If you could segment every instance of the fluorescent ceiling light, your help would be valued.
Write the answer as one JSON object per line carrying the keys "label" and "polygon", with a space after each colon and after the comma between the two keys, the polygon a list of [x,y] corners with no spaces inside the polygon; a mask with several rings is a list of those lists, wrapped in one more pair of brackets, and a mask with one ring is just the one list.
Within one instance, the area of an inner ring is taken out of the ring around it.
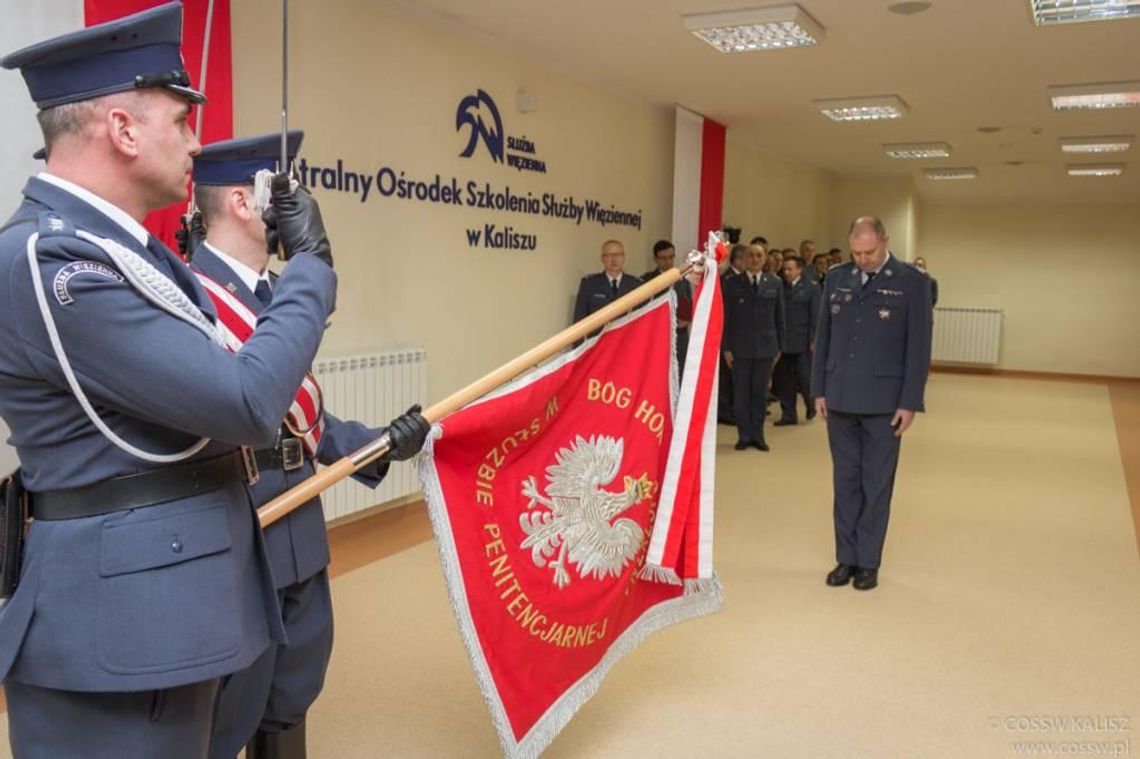
{"label": "fluorescent ceiling light", "polygon": [[816,44],[824,38],[824,30],[820,24],[795,3],[781,5],[681,16],[685,29],[723,53],[740,53],[761,50],[789,48]]}
{"label": "fluorescent ceiling light", "polygon": [[1035,22],[1040,26],[1091,21],[1098,21],[1140,17],[1140,0],[1029,0]]}
{"label": "fluorescent ceiling light", "polygon": [[815,100],[815,105],[820,112],[835,121],[865,121],[903,118],[907,112],[907,106],[897,95],[824,100]]}
{"label": "fluorescent ceiling light", "polygon": [[925,169],[925,175],[928,179],[938,180],[975,179],[979,177],[979,170],[973,167],[958,167],[951,168]]}
{"label": "fluorescent ceiling light", "polygon": [[1118,176],[1123,173],[1125,164],[1121,163],[1107,163],[1103,164],[1069,164],[1067,168],[1067,172],[1069,176],[1090,176],[1094,177],[1113,176]]}
{"label": "fluorescent ceiling light", "polygon": [[1105,109],[1140,106],[1140,82],[1127,82],[1077,85],[1053,86],[1048,87],[1053,109],[1058,110],[1091,109]]}
{"label": "fluorescent ceiling light", "polygon": [[887,155],[893,158],[906,159],[918,159],[943,158],[951,156],[951,146],[944,142],[933,142],[929,143],[907,143],[885,144],[883,148]]}
{"label": "fluorescent ceiling light", "polygon": [[1068,153],[1107,153],[1128,151],[1135,139],[1130,135],[1119,136],[1084,137],[1074,138],[1060,138],[1061,151]]}

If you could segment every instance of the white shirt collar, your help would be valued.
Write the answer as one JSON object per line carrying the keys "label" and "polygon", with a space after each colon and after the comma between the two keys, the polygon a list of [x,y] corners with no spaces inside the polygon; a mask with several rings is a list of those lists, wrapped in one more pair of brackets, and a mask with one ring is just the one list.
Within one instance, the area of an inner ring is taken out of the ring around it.
{"label": "white shirt collar", "polygon": [[617,276],[612,276],[607,273],[607,277],[611,283],[616,282],[620,288],[622,274],[615,275]]}
{"label": "white shirt collar", "polygon": [[[892,256],[889,250],[883,261],[871,274],[877,275],[886,265],[891,260]],[[856,268],[861,274],[861,279],[864,284],[868,278],[868,273],[860,270],[856,264]]]}
{"label": "white shirt collar", "polygon": [[145,247],[149,239],[149,232],[138,222],[123,210],[91,192],[69,181],[53,175],[47,172],[41,172],[36,176],[42,180],[72,194],[91,205],[120,226]]}
{"label": "white shirt collar", "polygon": [[204,244],[210,252],[217,256],[221,261],[231,268],[250,292],[255,292],[258,281],[264,279],[268,282],[268,273],[263,274],[258,272],[242,262],[228,255],[206,241]]}
{"label": "white shirt collar", "polygon": [[802,278],[802,274],[801,276],[797,276],[790,284],[793,288]]}

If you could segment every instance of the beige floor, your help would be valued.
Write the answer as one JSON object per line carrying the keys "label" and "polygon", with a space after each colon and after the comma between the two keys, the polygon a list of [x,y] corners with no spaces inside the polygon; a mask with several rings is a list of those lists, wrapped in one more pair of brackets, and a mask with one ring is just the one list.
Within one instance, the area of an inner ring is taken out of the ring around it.
{"label": "beige floor", "polygon": [[[930,382],[927,413],[905,440],[880,588],[868,594],[823,586],[832,561],[829,466],[823,425],[768,430],[773,453],[732,452],[733,433],[721,427],[717,517],[717,565],[728,594],[725,612],[661,632],[622,662],[545,755],[554,758],[586,757],[965,758],[1017,756],[1013,741],[1121,741],[1118,755],[1140,754],[1140,564],[1106,388],[1098,385],[938,374]],[[310,718],[310,755],[316,759],[391,757],[496,757],[499,748],[451,616],[434,546],[428,542],[348,573],[334,581],[338,638],[327,689]],[[1035,715],[1101,718],[1083,733],[1025,730]],[[1093,749],[1068,742],[1057,750],[1087,756]]]}

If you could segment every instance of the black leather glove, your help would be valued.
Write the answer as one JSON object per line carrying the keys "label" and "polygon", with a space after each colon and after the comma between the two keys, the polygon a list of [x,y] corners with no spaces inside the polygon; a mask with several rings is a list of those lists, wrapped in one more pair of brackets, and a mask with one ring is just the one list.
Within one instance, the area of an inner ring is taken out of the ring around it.
{"label": "black leather glove", "polygon": [[402,415],[392,420],[388,426],[388,432],[391,444],[388,453],[381,458],[385,461],[402,461],[412,458],[421,450],[431,427],[425,418],[420,414],[421,406],[416,404]]}
{"label": "black leather glove", "polygon": [[333,263],[330,245],[317,202],[303,186],[299,186],[295,191],[291,191],[289,176],[283,172],[274,176],[271,181],[271,206],[263,214],[262,218],[266,225],[267,246],[270,252],[276,252],[278,243],[283,248],[287,260],[300,253],[315,255],[331,267]]}
{"label": "black leather glove", "polygon": [[181,220],[181,226],[175,233],[178,249],[183,258],[190,261],[198,247],[205,241],[207,231],[202,220],[202,215],[198,210],[191,215],[182,215]]}

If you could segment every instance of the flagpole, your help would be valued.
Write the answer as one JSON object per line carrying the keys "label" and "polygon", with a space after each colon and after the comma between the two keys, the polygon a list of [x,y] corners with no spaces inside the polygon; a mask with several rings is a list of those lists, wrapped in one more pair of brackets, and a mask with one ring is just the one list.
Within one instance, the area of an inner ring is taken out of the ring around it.
{"label": "flagpole", "polygon": [[[520,375],[645,301],[673,286],[692,271],[703,259],[703,255],[695,251],[688,256],[688,264],[682,269],[675,268],[661,274],[508,362],[502,366],[423,411],[423,416],[431,425]],[[332,486],[387,453],[390,447],[390,440],[386,432],[378,439],[328,466],[258,509],[258,517],[263,528],[280,519]]]}

